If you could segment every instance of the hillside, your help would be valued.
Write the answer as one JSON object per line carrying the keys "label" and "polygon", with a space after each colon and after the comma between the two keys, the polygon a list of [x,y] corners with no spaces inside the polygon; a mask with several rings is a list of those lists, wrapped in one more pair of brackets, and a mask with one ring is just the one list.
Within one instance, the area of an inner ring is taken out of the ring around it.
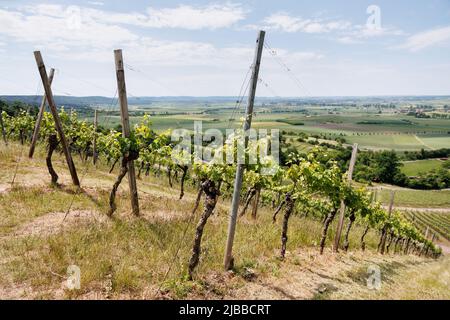
{"label": "hillside", "polygon": [[[225,241],[230,199],[221,199],[205,230],[202,257],[194,282],[186,280],[186,268],[194,235],[194,229],[201,210],[191,219],[191,213],[195,200],[195,189],[187,185],[186,196],[178,201],[178,184],[172,188],[159,176],[143,176],[138,182],[141,216],[137,218],[131,215],[126,182],[119,187],[118,210],[111,219],[106,216],[108,193],[118,171],[108,174],[108,167],[100,162],[97,166],[75,159],[83,188],[80,193],[73,188],[62,155],[54,155],[54,166],[60,177],[60,187],[50,187],[44,156],[45,151],[40,145],[33,160],[26,158],[27,147],[13,143],[8,146],[0,145],[0,292],[2,298],[39,298],[110,299],[121,298],[152,299],[184,298],[277,299],[347,299],[358,298],[383,299],[450,299],[448,284],[450,280],[448,256],[435,259],[392,253],[383,256],[375,253],[379,235],[372,231],[366,237],[367,249],[363,254],[359,248],[359,238],[364,228],[358,225],[350,235],[350,252],[333,254],[328,245],[324,255],[319,255],[318,246],[321,222],[311,217],[294,216],[290,225],[286,261],[278,260],[281,222],[271,223],[272,208],[262,207],[255,222],[249,215],[240,218],[235,245],[236,264],[233,272],[224,272],[222,268],[223,249]],[[366,285],[367,269],[371,264],[381,267],[382,287],[380,291],[369,290]],[[79,290],[64,289],[69,265],[79,266],[81,271],[81,286]],[[183,239],[183,230],[188,231]]]}

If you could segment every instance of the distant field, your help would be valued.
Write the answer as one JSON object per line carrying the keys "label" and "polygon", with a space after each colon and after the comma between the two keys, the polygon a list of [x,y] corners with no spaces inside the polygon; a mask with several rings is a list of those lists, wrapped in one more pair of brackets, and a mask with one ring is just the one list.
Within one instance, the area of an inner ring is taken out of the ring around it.
{"label": "distant field", "polygon": [[445,238],[446,240],[450,240],[450,213],[419,212],[405,212],[404,215],[409,220],[424,233],[426,233],[427,228],[431,228],[432,233],[437,233],[438,237]]}
{"label": "distant field", "polygon": [[418,136],[418,139],[422,141],[424,145],[425,145],[430,148],[434,149],[445,148],[450,148],[450,135],[442,136],[435,136],[431,135],[429,136]]}
{"label": "distant field", "polygon": [[428,172],[432,170],[441,168],[443,161],[436,159],[430,159],[426,160],[422,160],[403,162],[402,172],[408,176],[416,176],[420,174],[420,173],[424,173]]}
{"label": "distant field", "polygon": [[[255,113],[253,117],[253,128],[277,129],[295,132],[303,132],[316,135],[326,135],[329,140],[341,135],[350,143],[358,143],[361,147],[369,149],[393,149],[402,151],[409,150],[434,149],[450,147],[450,137],[448,133],[450,126],[450,119],[427,119],[417,118],[398,113],[386,112],[380,114],[374,110],[366,110],[356,107],[304,106],[306,107],[280,106],[272,107],[266,105],[262,106],[255,106]],[[133,116],[133,113],[150,113],[153,129],[159,132],[169,129],[184,128],[192,130],[194,121],[203,121],[203,129],[215,128],[223,130],[229,128],[236,128],[241,126],[244,107],[235,109],[233,103],[199,104],[154,104],[146,106],[131,106],[131,124],[139,122],[141,116]],[[108,105],[100,113],[99,124],[108,127],[114,127],[120,123],[120,116],[117,109],[114,109],[114,115],[108,115],[106,110],[112,111]],[[92,117],[86,117],[87,120],[92,121]],[[296,107],[298,111],[289,111]]]}
{"label": "distant field", "polygon": [[358,143],[362,147],[378,149],[384,149],[407,150],[418,150],[422,148],[426,149],[430,149],[418,140],[415,135],[397,134],[386,134],[384,135],[376,135],[354,136],[350,136],[346,137],[347,141],[351,143]]}
{"label": "distant field", "polygon": [[[395,188],[396,192],[395,197],[395,206],[416,207],[424,207],[437,208],[441,207],[446,208],[450,208],[450,190],[417,190],[402,188]],[[378,198],[383,204],[388,204],[390,197],[390,187],[384,187],[379,194]]]}

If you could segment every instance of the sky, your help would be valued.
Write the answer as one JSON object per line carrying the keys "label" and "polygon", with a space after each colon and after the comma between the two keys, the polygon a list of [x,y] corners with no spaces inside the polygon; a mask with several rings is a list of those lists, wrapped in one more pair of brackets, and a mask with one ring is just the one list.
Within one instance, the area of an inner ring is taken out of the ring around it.
{"label": "sky", "polygon": [[113,49],[123,49],[126,82],[129,96],[237,96],[253,60],[255,41],[259,30],[266,30],[266,37],[257,92],[257,96],[305,97],[320,96],[419,95],[450,95],[450,0],[406,1],[325,0],[315,1],[298,0],[217,2],[203,1],[102,1],[11,1],[0,0],[0,95],[26,94],[31,95],[42,94],[43,90],[32,51],[40,50],[47,68],[54,67],[56,71],[53,86],[54,94],[77,96],[114,96],[116,88]]}

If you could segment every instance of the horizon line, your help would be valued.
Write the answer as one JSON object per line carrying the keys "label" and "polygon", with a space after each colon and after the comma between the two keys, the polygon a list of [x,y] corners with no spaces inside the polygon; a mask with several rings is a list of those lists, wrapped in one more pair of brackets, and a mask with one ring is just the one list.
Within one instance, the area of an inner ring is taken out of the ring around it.
{"label": "horizon line", "polygon": [[[415,95],[407,94],[396,94],[374,95],[328,95],[306,96],[255,96],[256,99],[260,98],[269,99],[300,99],[323,98],[376,98],[399,97],[450,97],[450,93],[448,94],[413,94]],[[229,98],[231,99],[240,98],[239,96],[217,95],[206,96],[201,95],[197,96],[193,95],[176,95],[146,96],[144,95],[140,96],[136,96],[128,96],[128,99],[153,98]],[[77,98],[106,98],[111,99],[114,97],[102,95],[54,95],[54,97]],[[0,94],[0,98],[3,97],[33,97],[42,96],[42,94],[35,95],[31,94]]]}

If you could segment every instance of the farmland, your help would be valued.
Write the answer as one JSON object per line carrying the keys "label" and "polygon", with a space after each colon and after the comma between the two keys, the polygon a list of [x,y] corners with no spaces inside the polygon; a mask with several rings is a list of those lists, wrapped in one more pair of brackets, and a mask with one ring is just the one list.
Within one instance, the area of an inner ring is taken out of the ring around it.
{"label": "farmland", "polygon": [[409,176],[413,176],[417,175],[421,173],[425,173],[429,171],[441,168],[444,162],[442,160],[436,159],[426,159],[428,160],[407,161],[403,163],[402,172]]}
{"label": "farmland", "polygon": [[414,207],[425,208],[429,207],[434,208],[450,208],[450,190],[414,190],[406,188],[402,188],[389,186],[381,186],[381,190],[379,193],[381,202],[388,204],[391,190],[396,190],[396,205],[404,207]]}
{"label": "farmland", "polygon": [[[285,142],[282,147],[310,153],[311,158],[283,167],[281,180],[272,180],[252,170],[245,180],[245,203],[249,204],[259,185],[261,196],[257,218],[241,216],[235,242],[237,260],[230,273],[224,275],[222,261],[230,203],[230,190],[235,174],[228,166],[193,166],[184,168],[176,164],[171,156],[170,131],[177,128],[194,130],[194,121],[202,121],[203,130],[214,128],[223,130],[242,126],[242,113],[235,112],[233,102],[212,104],[184,103],[131,106],[131,123],[136,135],[130,140],[121,140],[120,113],[110,106],[98,106],[100,131],[96,132],[92,124],[92,109],[83,109],[78,120],[76,110],[60,109],[60,116],[65,122],[83,189],[72,188],[62,152],[53,154],[53,167],[58,174],[56,181],[48,179],[49,140],[54,127],[50,113],[45,113],[41,139],[33,159],[26,158],[29,132],[34,126],[34,118],[24,111],[12,116],[3,114],[10,144],[0,148],[0,236],[5,240],[0,247],[0,255],[8,257],[1,265],[0,293],[7,298],[136,298],[284,298],[288,297],[318,299],[339,298],[339,294],[356,290],[360,296],[369,295],[361,286],[358,274],[367,263],[377,263],[390,273],[417,272],[420,265],[430,270],[440,270],[447,262],[447,256],[438,260],[423,257],[423,252],[434,255],[447,254],[448,223],[437,214],[448,214],[450,206],[450,190],[414,190],[385,184],[356,182],[352,187],[344,184],[341,170],[334,161],[319,163],[320,155],[340,148],[358,142],[363,150],[393,149],[405,157],[405,151],[434,150],[421,143],[422,139],[449,139],[445,129],[448,119],[419,119],[402,115],[391,109],[365,113],[358,107],[303,106],[299,107],[259,105],[254,116],[254,128],[280,129]],[[116,188],[117,197],[112,205],[110,189],[124,168],[114,165],[128,153],[122,147],[135,146],[142,148],[136,161],[138,174],[137,185],[141,216],[131,215],[130,193],[123,183]],[[358,216],[352,229],[345,236],[345,245],[350,254],[333,252],[330,246],[337,229],[336,213],[341,201],[328,195],[344,188],[342,196],[351,199]],[[82,291],[57,290],[67,266],[75,264],[83,270]],[[298,272],[297,267],[306,265],[315,269],[324,269],[322,275],[339,279],[328,284],[340,288],[340,293],[322,293],[323,277]],[[214,212],[206,225],[205,212],[211,207],[204,184],[207,177],[209,182],[219,179],[220,198],[214,203]],[[297,284],[286,294],[254,287],[251,279],[256,279],[262,287],[266,283],[284,284],[289,278],[298,278]],[[433,159],[404,162],[404,169],[410,175],[433,169],[436,164]],[[195,251],[190,245],[198,239],[199,226],[205,232],[195,271],[190,265]],[[377,254],[387,221],[392,224],[387,248],[394,242],[389,253]],[[91,166],[93,132],[99,143],[99,162]],[[434,277],[422,281],[434,281],[437,289],[429,298],[447,297],[447,293]],[[396,190],[393,216],[388,215],[387,210],[392,189]],[[438,237],[433,244],[424,235],[427,224]],[[274,222],[274,211],[284,206],[284,218]],[[205,193],[205,203],[198,203],[198,181],[203,181],[199,189]],[[298,172],[314,179],[302,180],[302,186],[297,186]],[[298,285],[305,280],[311,283],[311,289],[306,291]],[[370,191],[377,187],[377,202],[370,200]],[[405,288],[405,279],[393,277],[392,281]],[[422,218],[412,220],[408,213],[413,211]],[[186,183],[182,182],[182,170],[188,171]],[[295,201],[289,198],[290,191],[296,193]],[[205,223],[194,228],[194,220]],[[292,213],[289,229],[286,221]],[[405,240],[414,237],[412,244]],[[401,296],[408,296],[406,288]],[[319,180],[322,187],[315,189]],[[282,241],[280,254],[280,232]]]}
{"label": "farmland", "polygon": [[[304,132],[310,135],[320,135],[327,139],[333,139],[340,136],[346,139],[349,144],[357,143],[363,148],[375,150],[390,149],[401,151],[408,151],[424,149],[429,150],[450,147],[450,119],[430,118],[416,118],[400,112],[406,108],[405,102],[400,103],[397,107],[389,109],[369,108],[356,105],[348,106],[343,101],[341,105],[318,106],[313,104],[303,103],[299,106],[268,99],[255,107],[255,114],[253,121],[253,128],[279,129],[283,131]],[[205,129],[211,128],[226,129],[240,126],[243,109],[234,112],[235,103],[230,101],[218,102],[212,98],[207,102],[178,102],[166,103],[158,102],[148,105],[135,105],[131,107],[131,123],[138,123],[143,113],[149,114],[155,130],[160,132],[169,129],[180,128],[193,129],[193,121],[202,121]],[[111,106],[97,106],[102,112],[100,119],[108,119],[105,125],[113,127],[120,123],[120,114],[116,111],[111,113]],[[450,99],[439,101],[437,107],[445,103],[450,103]],[[93,120],[89,116],[86,120]],[[366,101],[362,100],[361,105]]]}
{"label": "farmland", "polygon": [[417,212],[406,211],[405,213],[406,217],[425,233],[428,227],[432,233],[436,233],[438,237],[442,238],[450,242],[450,214],[442,213],[429,212],[425,211]]}

